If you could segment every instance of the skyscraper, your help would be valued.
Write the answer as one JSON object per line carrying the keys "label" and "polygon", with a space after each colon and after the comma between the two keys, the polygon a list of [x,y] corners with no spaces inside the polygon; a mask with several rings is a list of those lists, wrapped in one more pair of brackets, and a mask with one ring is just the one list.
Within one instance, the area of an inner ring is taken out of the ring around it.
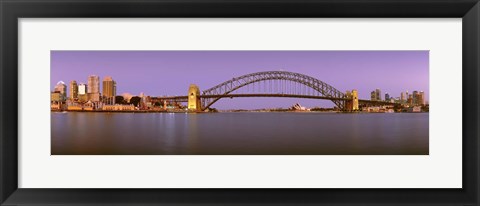
{"label": "skyscraper", "polygon": [[425,95],[423,91],[420,91],[418,101],[419,101],[418,104],[425,105]]}
{"label": "skyscraper", "polygon": [[402,103],[404,103],[406,101],[406,97],[404,92],[401,92],[400,101]]}
{"label": "skyscraper", "polygon": [[86,84],[82,83],[81,82],[78,86],[78,99],[80,102],[84,102],[88,101],[87,91],[88,89]]}
{"label": "skyscraper", "polygon": [[88,93],[100,93],[99,90],[100,87],[99,76],[94,75],[90,75],[88,78]]}
{"label": "skyscraper", "polygon": [[371,93],[371,101],[377,101],[376,93],[377,92],[373,91]]}
{"label": "skyscraper", "polygon": [[116,82],[110,76],[106,76],[103,81],[103,102],[109,104],[115,104],[116,88]]}
{"label": "skyscraper", "polygon": [[420,104],[419,101],[419,95],[418,91],[413,91],[413,104],[415,105]]}
{"label": "skyscraper", "polygon": [[377,101],[381,101],[382,100],[381,95],[381,90],[377,88],[375,91],[377,99]]}
{"label": "skyscraper", "polygon": [[413,105],[414,104],[413,99],[413,95],[411,94],[409,95],[408,96],[407,102],[409,105]]}
{"label": "skyscraper", "polygon": [[54,91],[59,92],[60,92],[61,97],[59,97],[63,100],[66,100],[67,91],[67,87],[63,81],[59,81],[56,86],[55,85]]}
{"label": "skyscraper", "polygon": [[88,95],[88,99],[92,101],[96,102],[100,101],[100,87],[99,76],[94,75],[90,75],[88,78],[88,89],[87,91]]}
{"label": "skyscraper", "polygon": [[70,83],[70,99],[73,100],[78,99],[78,86],[76,81],[74,80],[73,79]]}
{"label": "skyscraper", "polygon": [[83,83],[82,83],[78,85],[78,95],[83,95],[87,94],[87,85]]}
{"label": "skyscraper", "polygon": [[389,101],[390,99],[389,93],[385,93],[385,101]]}
{"label": "skyscraper", "polygon": [[103,81],[103,96],[106,97],[112,97],[116,96],[116,82],[110,76],[106,76]]}

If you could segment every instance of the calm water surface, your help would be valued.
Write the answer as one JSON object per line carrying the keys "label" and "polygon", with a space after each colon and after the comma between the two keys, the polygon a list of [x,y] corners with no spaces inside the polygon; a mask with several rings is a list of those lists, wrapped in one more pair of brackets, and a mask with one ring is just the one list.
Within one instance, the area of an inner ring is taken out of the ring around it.
{"label": "calm water surface", "polygon": [[411,155],[429,155],[429,124],[428,113],[356,114],[282,112],[276,113],[209,113],[195,114],[173,113],[82,113],[78,112],[58,113],[53,112],[51,116],[52,128],[52,155],[208,155],[212,154],[231,155],[301,155],[305,154],[330,155],[374,154]]}

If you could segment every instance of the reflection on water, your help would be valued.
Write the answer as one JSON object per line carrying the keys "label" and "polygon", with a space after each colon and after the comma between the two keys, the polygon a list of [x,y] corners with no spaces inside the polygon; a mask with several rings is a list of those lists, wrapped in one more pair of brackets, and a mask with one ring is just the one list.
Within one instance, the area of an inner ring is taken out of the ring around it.
{"label": "reflection on water", "polygon": [[427,155],[429,151],[428,113],[366,114],[304,113],[205,113],[201,114],[167,113],[52,113],[52,155],[181,155],[210,154],[233,155],[288,155],[313,154],[334,155],[373,154],[392,154]]}

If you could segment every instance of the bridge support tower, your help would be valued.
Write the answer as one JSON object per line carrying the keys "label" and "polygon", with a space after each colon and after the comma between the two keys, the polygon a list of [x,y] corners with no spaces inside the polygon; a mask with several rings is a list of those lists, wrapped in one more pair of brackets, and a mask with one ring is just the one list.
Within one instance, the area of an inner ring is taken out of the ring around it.
{"label": "bridge support tower", "polygon": [[200,99],[200,90],[198,86],[194,84],[191,84],[189,88],[188,95],[188,110],[191,111],[201,111],[202,109],[202,107]]}
{"label": "bridge support tower", "polygon": [[346,93],[346,98],[350,99],[348,100],[346,100],[345,103],[345,110],[350,112],[354,111],[358,111],[359,110],[358,97],[358,91],[354,89],[354,90],[350,91],[352,92],[348,91]]}

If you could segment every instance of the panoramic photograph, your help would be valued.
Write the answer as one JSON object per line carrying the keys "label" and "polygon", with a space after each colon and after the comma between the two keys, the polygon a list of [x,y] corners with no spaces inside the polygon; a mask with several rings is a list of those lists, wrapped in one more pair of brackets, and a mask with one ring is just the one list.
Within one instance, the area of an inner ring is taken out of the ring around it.
{"label": "panoramic photograph", "polygon": [[50,54],[51,155],[429,155],[429,50],[348,50],[268,51],[256,50],[194,51],[52,50]]}

